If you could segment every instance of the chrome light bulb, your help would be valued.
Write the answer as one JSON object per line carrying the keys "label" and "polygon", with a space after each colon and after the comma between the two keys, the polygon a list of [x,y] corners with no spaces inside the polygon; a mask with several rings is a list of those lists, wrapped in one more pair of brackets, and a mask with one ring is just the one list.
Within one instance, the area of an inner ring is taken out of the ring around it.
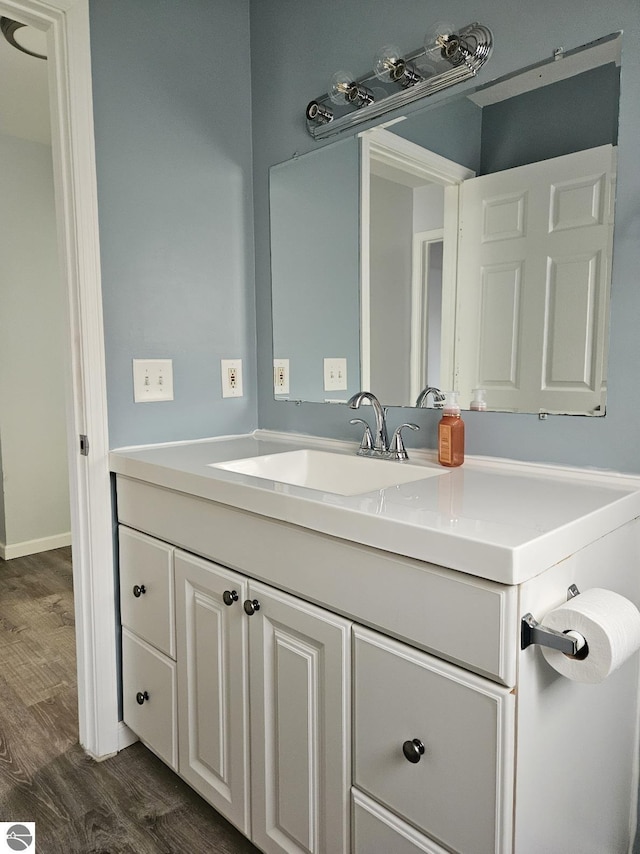
{"label": "chrome light bulb", "polygon": [[405,63],[398,48],[392,45],[388,45],[382,47],[376,55],[374,62],[373,69],[378,79],[384,82],[397,82],[404,72]]}
{"label": "chrome light bulb", "polygon": [[425,52],[433,56],[434,54],[447,61],[452,65],[459,65],[465,61],[468,53],[468,49],[466,43],[455,33],[453,25],[447,22],[440,21],[433,25],[427,32],[425,36]]}
{"label": "chrome light bulb", "polygon": [[349,102],[349,93],[354,85],[354,75],[347,71],[341,70],[335,73],[331,79],[328,93],[331,101],[338,105],[344,104]]}
{"label": "chrome light bulb", "polygon": [[329,97],[333,103],[340,105],[346,103],[359,108],[367,105],[373,103],[374,99],[373,93],[366,87],[357,83],[350,72],[338,71],[332,76],[329,92]]}
{"label": "chrome light bulb", "polygon": [[401,84],[404,88],[414,85],[423,79],[421,75],[417,73],[412,63],[406,61],[396,46],[390,45],[382,47],[376,56],[374,62],[374,72],[380,81],[387,83],[392,82]]}

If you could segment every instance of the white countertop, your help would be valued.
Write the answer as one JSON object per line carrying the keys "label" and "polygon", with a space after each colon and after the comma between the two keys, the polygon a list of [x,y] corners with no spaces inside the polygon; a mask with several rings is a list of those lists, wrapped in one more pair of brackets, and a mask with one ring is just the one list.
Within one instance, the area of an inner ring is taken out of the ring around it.
{"label": "white countertop", "polygon": [[[109,465],[115,473],[384,550],[445,566],[506,584],[523,582],[640,515],[640,478],[599,471],[571,469],[479,458],[466,460],[463,466],[433,477],[360,495],[345,496],[289,485],[210,467],[212,463],[305,448],[317,448],[353,455],[358,446],[310,437],[257,431],[248,435],[112,451]],[[411,465],[433,466],[433,455],[412,451]],[[382,461],[378,464],[395,466],[403,463]]]}

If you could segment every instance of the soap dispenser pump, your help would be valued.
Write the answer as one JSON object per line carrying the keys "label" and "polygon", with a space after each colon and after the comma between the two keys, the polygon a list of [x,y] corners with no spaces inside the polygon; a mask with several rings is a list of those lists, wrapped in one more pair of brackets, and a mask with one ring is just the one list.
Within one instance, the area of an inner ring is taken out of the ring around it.
{"label": "soap dispenser pump", "polygon": [[455,467],[461,465],[464,461],[464,423],[461,418],[460,409],[458,401],[458,392],[454,391],[445,392],[445,399],[442,417],[438,425],[438,460],[441,465],[449,467]]}
{"label": "soap dispenser pump", "polygon": [[485,388],[473,388],[473,397],[470,403],[470,409],[473,411],[487,411],[487,403],[485,398],[486,392]]}

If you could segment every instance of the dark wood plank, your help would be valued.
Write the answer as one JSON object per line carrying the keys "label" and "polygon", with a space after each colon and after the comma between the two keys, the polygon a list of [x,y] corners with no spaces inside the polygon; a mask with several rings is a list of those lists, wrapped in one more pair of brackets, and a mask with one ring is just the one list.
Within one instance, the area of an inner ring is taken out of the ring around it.
{"label": "dark wood plank", "polygon": [[259,851],[140,743],[103,762],[96,762],[86,755],[77,742],[77,707],[71,549],[59,550],[0,563],[0,817],[4,820],[36,821],[37,849],[42,854],[206,854],[255,854]]}

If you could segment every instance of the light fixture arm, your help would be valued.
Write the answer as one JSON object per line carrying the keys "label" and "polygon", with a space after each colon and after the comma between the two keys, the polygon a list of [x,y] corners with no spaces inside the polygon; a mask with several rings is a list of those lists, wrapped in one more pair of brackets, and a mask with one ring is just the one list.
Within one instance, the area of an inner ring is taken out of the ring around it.
{"label": "light fixture arm", "polygon": [[[475,76],[488,59],[492,51],[493,37],[489,28],[477,23],[473,23],[451,34],[443,35],[435,44],[441,50],[432,51],[422,48],[399,59],[390,71],[388,83],[381,83],[373,71],[350,82],[354,92],[353,98],[345,97],[343,103],[339,103],[327,93],[315,99],[306,107],[307,130],[315,138],[323,138],[374,119],[392,110],[399,108]],[[375,99],[371,93],[375,86]]]}

